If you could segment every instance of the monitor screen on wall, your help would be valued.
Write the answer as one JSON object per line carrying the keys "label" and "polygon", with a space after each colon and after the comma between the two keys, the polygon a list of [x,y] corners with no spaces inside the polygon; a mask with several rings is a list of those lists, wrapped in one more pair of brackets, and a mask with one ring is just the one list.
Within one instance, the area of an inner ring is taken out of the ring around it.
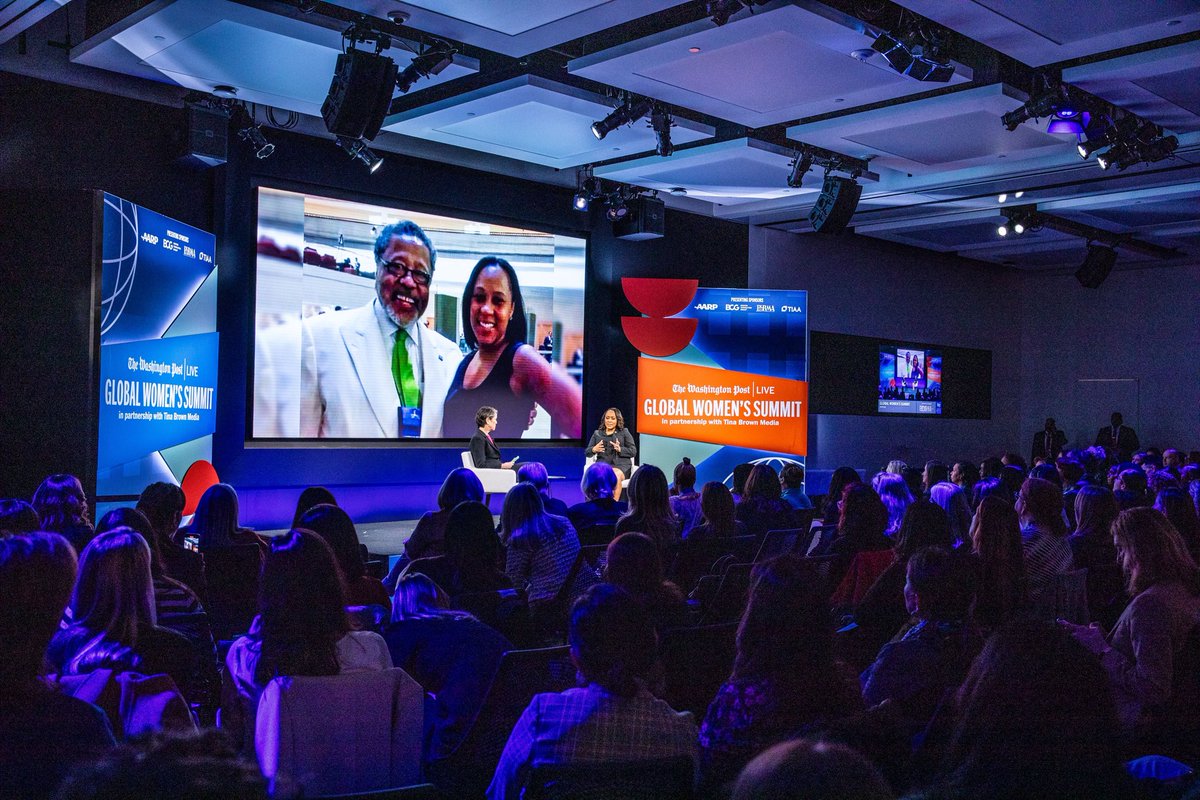
{"label": "monitor screen on wall", "polygon": [[258,201],[254,353],[250,421],[251,438],[293,440],[464,440],[478,431],[477,412],[485,406],[496,410],[494,438],[532,440],[578,439],[581,435],[586,239],[417,209],[260,187]]}
{"label": "monitor screen on wall", "polygon": [[900,413],[929,415],[942,413],[942,390],[941,379],[942,355],[940,351],[889,343],[879,347],[878,412],[887,414]]}

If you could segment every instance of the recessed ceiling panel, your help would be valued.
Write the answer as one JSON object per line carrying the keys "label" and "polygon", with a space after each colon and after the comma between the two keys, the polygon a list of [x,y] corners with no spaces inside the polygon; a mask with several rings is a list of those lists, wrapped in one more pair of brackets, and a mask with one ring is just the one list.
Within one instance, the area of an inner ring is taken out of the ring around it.
{"label": "recessed ceiling panel", "polygon": [[1176,133],[1200,130],[1200,40],[1063,70],[1063,79],[1118,106],[1151,120]]}
{"label": "recessed ceiling panel", "polygon": [[[567,67],[572,73],[749,126],[758,127],[929,91],[943,84],[924,83],[896,74],[877,54],[861,62],[850,55],[852,51],[870,48],[873,38],[859,31],[862,24],[816,4],[784,4],[735,18],[720,28],[706,19],[572,61]],[[950,84],[969,81],[969,70],[959,67]]]}
{"label": "recessed ceiling panel", "polygon": [[68,0],[0,0],[0,43],[5,42],[31,27],[42,19],[70,1]]}
{"label": "recessed ceiling panel", "polygon": [[1040,66],[1136,45],[1193,31],[1200,30],[1200,6],[1193,0],[1154,0],[1138,3],[1101,0],[980,0],[949,2],[943,0],[896,0],[902,5],[949,28],[976,40],[1029,65]]}
{"label": "recessed ceiling panel", "polygon": [[511,56],[521,56],[594,33],[680,4],[683,0],[415,0],[411,3],[392,0],[335,0],[339,5],[382,18],[390,12],[401,11],[411,16],[406,25],[422,31],[496,51]]}
{"label": "recessed ceiling panel", "polygon": [[[613,110],[600,96],[533,76],[522,76],[508,81],[389,117],[383,129],[407,135],[558,168],[563,168],[655,150],[656,139],[646,120],[618,128],[601,141],[591,133],[591,124]],[[671,140],[678,146],[714,135],[710,127],[676,118]]]}
{"label": "recessed ceiling panel", "polygon": [[888,129],[866,132],[847,137],[850,141],[927,166],[969,161],[1002,153],[1019,153],[1045,147],[1062,147],[1062,140],[1026,126],[1020,126],[1010,133],[1003,127],[997,114],[982,110],[977,110],[958,115],[892,127]]}
{"label": "recessed ceiling panel", "polygon": [[1200,222],[1200,196],[1178,196],[1158,202],[1146,201],[1124,204],[1107,208],[1088,209],[1087,214],[1129,229],[1134,229],[1188,222]]}

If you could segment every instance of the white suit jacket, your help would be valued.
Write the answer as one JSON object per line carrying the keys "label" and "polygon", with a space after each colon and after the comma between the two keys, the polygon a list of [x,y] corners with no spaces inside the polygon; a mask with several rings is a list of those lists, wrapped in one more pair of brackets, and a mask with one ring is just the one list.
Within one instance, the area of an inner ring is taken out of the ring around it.
{"label": "white suit jacket", "polygon": [[[399,438],[398,399],[391,368],[393,342],[385,339],[375,312],[376,300],[359,308],[330,312],[305,320],[302,326],[300,405],[300,436],[334,438]],[[442,437],[443,403],[462,356],[457,344],[419,323],[414,329],[419,338],[423,377],[421,437]]]}

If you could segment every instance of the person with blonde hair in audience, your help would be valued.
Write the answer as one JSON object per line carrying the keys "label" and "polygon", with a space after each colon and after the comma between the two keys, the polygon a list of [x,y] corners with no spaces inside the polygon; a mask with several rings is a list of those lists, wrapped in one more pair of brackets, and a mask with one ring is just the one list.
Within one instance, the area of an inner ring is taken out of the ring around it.
{"label": "person with blonde hair in audience", "polygon": [[61,692],[45,679],[45,653],[70,597],[76,573],[76,555],[66,539],[52,532],[0,536],[0,639],[4,644],[0,652],[0,755],[0,795],[17,798],[48,798],[72,764],[100,757],[116,744],[106,714],[95,706]]}
{"label": "person with blonde hair in audience", "polygon": [[914,498],[900,474],[885,472],[880,472],[872,479],[872,487],[880,497],[888,512],[888,525],[885,533],[890,537],[898,532],[908,506],[913,502]]}
{"label": "person with blonde hair in audience", "polygon": [[778,475],[773,467],[766,463],[754,464],[745,486],[745,490],[736,507],[737,519],[745,523],[749,534],[763,535],[772,530],[783,530],[792,528],[794,516],[791,504],[781,498],[782,491]]}
{"label": "person with blonde hair in audience", "polygon": [[1110,528],[1120,512],[1112,491],[1105,487],[1097,486],[1085,486],[1080,488],[1075,497],[1075,509],[1076,527],[1067,540],[1073,552],[1073,562],[1076,569],[1111,566],[1117,564],[1117,556]]}
{"label": "person with blonde hair in audience", "polygon": [[40,520],[40,530],[58,533],[68,540],[80,554],[94,535],[94,529],[88,517],[88,502],[80,480],[74,475],[61,473],[48,476],[37,488],[32,498],[32,505]]}
{"label": "person with blonde hair in audience", "polygon": [[945,510],[950,526],[954,547],[968,540],[971,524],[972,513],[969,501],[964,490],[953,482],[943,481],[933,486],[930,490],[930,500]]}

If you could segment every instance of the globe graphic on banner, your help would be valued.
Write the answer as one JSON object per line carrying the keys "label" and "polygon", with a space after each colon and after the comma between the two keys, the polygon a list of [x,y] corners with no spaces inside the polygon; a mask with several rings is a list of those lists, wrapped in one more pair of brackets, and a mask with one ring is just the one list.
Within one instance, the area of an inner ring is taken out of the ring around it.
{"label": "globe graphic on banner", "polygon": [[118,321],[130,297],[136,271],[139,239],[137,215],[138,207],[133,203],[106,195],[104,202],[104,235],[101,314],[101,335],[102,339]]}

